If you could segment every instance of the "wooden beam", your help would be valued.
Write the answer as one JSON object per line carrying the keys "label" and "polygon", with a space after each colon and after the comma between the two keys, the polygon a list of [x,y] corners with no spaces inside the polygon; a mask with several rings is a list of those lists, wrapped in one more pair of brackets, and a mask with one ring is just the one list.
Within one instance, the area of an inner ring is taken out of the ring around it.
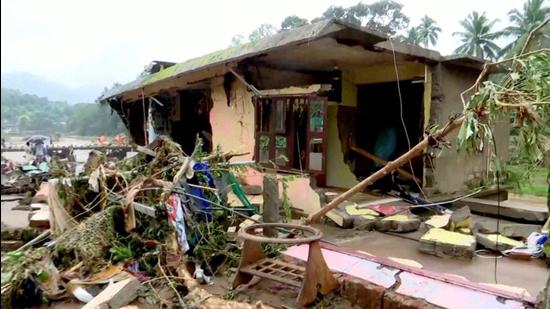
{"label": "wooden beam", "polygon": [[[360,148],[356,147],[355,145],[349,144],[349,148],[359,154],[380,164],[385,165],[389,162],[385,160]],[[415,180],[416,182],[421,183],[421,180],[417,177],[414,176],[410,173],[400,168],[397,168],[397,172],[403,176],[411,180]]]}

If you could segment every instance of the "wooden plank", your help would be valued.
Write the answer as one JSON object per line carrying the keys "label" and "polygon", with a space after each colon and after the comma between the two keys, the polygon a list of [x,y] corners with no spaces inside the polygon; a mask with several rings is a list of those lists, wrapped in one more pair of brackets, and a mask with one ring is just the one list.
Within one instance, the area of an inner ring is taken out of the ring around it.
{"label": "wooden plank", "polygon": [[135,144],[132,145],[135,150],[136,151],[147,155],[152,157],[156,157],[156,152],[146,147]]}
{"label": "wooden plank", "polygon": [[[137,211],[141,213],[152,217],[156,217],[156,209],[153,207],[149,206],[136,202],[132,202],[135,211]],[[116,194],[110,194],[109,200],[116,202],[122,201],[126,204],[126,199],[124,196]]]}
{"label": "wooden plank", "polygon": [[[280,222],[280,208],[281,201],[279,198],[279,188],[277,176],[276,174],[265,174],[263,178],[263,222],[268,223],[276,223]],[[269,227],[264,227],[263,232],[264,236],[271,237],[278,237],[278,232],[275,228]]]}
{"label": "wooden plank", "polygon": [[139,281],[135,278],[132,277],[118,282],[114,284],[108,286],[88,303],[82,309],[109,308],[120,308],[127,305],[134,300],[137,296],[140,285]]}
{"label": "wooden plank", "polygon": [[240,269],[240,271],[245,273],[263,278],[272,280],[286,284],[296,287],[300,288],[302,284],[302,282],[300,281],[292,280],[284,278],[253,269],[249,266],[244,268]]}
{"label": "wooden plank", "polygon": [[15,250],[19,248],[24,244],[22,241],[18,240],[2,240],[0,243],[2,252],[7,252]]}
{"label": "wooden plank", "polygon": [[338,288],[339,284],[328,267],[325,261],[318,241],[314,241],[309,244],[309,249],[303,283],[300,292],[298,296],[297,303],[300,307],[304,307],[314,302],[319,291],[323,296]]}
{"label": "wooden plank", "polygon": [[429,65],[425,64],[425,80],[423,98],[423,105],[424,107],[423,112],[424,116],[423,125],[424,130],[426,129],[430,121],[431,105],[431,99],[432,93],[431,95],[432,85],[432,75],[431,68]]}
{"label": "wooden plank", "polygon": [[[363,156],[374,161],[374,162],[378,163],[382,165],[385,165],[389,162],[385,160],[360,148],[356,147],[355,145],[349,144],[349,148],[354,151]],[[421,180],[417,177],[415,177],[410,173],[400,168],[397,168],[397,172],[403,176],[409,179],[417,181],[419,183],[421,183]]]}

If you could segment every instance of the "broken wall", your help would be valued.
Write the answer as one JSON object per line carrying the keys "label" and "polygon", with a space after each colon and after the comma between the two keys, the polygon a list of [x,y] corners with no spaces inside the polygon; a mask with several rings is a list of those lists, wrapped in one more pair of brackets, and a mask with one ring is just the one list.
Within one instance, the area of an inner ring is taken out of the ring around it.
{"label": "broken wall", "polygon": [[220,146],[223,151],[244,152],[250,152],[248,155],[234,158],[236,160],[253,160],[255,142],[254,131],[254,107],[252,103],[252,93],[248,91],[242,83],[238,81],[233,82],[231,87],[229,105],[223,83],[223,78],[217,78],[212,81],[211,88],[211,94],[213,103],[213,107],[210,111],[210,121],[212,128],[213,149]]}
{"label": "broken wall", "polygon": [[[487,176],[488,166],[487,153],[469,154],[457,152],[456,141],[458,130],[449,135],[446,139],[452,142],[453,146],[449,149],[444,150],[440,155],[433,159],[433,168],[426,168],[426,175],[431,178],[429,182],[431,186],[430,191],[435,194],[448,194],[467,190],[469,185],[475,185],[483,177]],[[479,74],[479,70],[444,64],[438,64],[432,68],[432,96],[430,122],[442,125],[447,122],[449,118],[463,111],[463,106],[460,95],[463,91],[473,85]],[[498,123],[494,129],[495,138],[497,142],[497,151],[500,157],[504,159],[508,158],[509,123],[504,119]]]}
{"label": "broken wall", "polygon": [[[348,127],[353,126],[353,121],[343,122],[338,121],[338,114],[340,108],[336,102],[329,102],[327,113],[327,159],[326,163],[327,173],[326,183],[328,187],[346,188],[350,188],[357,184],[358,180],[351,170],[349,165],[345,163],[344,153],[342,145],[345,145],[345,138],[346,134],[341,134],[338,127]],[[357,103],[357,86],[350,81],[348,71],[342,72],[342,100],[341,105],[351,107],[355,107]],[[346,132],[346,130],[341,130]]]}
{"label": "broken wall", "polygon": [[[255,142],[254,131],[254,107],[252,103],[252,98],[253,94],[239,81],[232,82],[230,93],[230,104],[228,105],[225,91],[223,85],[223,78],[217,78],[212,81],[211,91],[213,106],[210,112],[210,122],[212,126],[213,145],[215,149],[219,145],[223,151],[246,152],[251,152],[247,155],[233,158],[233,160],[253,160]],[[287,195],[292,206],[302,210],[307,213],[311,213],[320,209],[320,199],[316,192],[311,188],[309,177],[297,177],[289,183]],[[245,184],[259,186],[263,186],[263,174],[252,169],[247,169],[239,178],[243,180]],[[291,88],[281,89],[277,94],[288,94],[296,91],[296,88],[290,87]],[[278,191],[282,194],[282,183]]]}
{"label": "broken wall", "polygon": [[[327,186],[331,187],[346,188],[350,188],[358,183],[357,177],[353,174],[352,169],[351,162],[346,163],[345,157],[347,149],[347,137],[349,133],[354,131],[355,119],[351,119],[356,113],[352,112],[357,106],[357,85],[396,81],[396,75],[393,63],[383,63],[369,66],[344,68],[342,74],[342,101],[339,105],[337,102],[329,102],[327,118],[328,116],[327,138],[328,142],[327,149]],[[424,64],[415,62],[402,62],[397,65],[400,80],[418,78],[424,76],[425,68]]]}

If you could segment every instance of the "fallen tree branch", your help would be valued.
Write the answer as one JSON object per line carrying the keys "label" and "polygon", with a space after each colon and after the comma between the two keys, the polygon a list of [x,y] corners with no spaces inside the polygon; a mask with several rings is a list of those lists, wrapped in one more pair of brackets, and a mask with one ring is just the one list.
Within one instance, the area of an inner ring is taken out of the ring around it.
{"label": "fallen tree branch", "polygon": [[221,154],[214,153],[210,155],[206,156],[201,159],[203,161],[212,161],[210,160],[218,161],[223,161],[221,162],[229,161],[231,158],[235,157],[249,155],[250,153],[251,152],[247,152],[235,153],[231,151]]}
{"label": "fallen tree branch", "polygon": [[466,102],[465,95],[473,90],[477,90],[481,83],[485,78],[489,72],[489,68],[493,67],[525,57],[535,54],[543,52],[549,52],[550,49],[546,48],[545,49],[541,49],[527,53],[523,53],[517,56],[492,63],[488,62],[484,64],[483,69],[473,85],[461,93],[460,96],[464,107],[466,107]]}
{"label": "fallen tree branch", "polygon": [[497,106],[506,107],[514,107],[518,108],[536,105],[546,105],[550,104],[550,102],[532,102],[528,103],[496,103]]}

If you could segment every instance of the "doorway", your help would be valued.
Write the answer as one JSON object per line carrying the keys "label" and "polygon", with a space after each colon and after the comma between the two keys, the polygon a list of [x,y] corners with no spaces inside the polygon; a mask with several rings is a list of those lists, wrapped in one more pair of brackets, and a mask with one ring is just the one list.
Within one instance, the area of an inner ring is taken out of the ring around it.
{"label": "doorway", "polygon": [[[424,87],[423,80],[405,80],[399,82],[401,97],[399,95],[396,82],[370,84],[358,86],[357,99],[357,118],[355,132],[355,146],[360,149],[387,161],[392,161],[409,150],[423,138],[423,99]],[[365,178],[383,166],[382,164],[355,152],[355,175],[361,178]],[[413,180],[389,175],[371,187],[385,190],[383,191],[394,189],[396,184],[405,185],[411,190],[418,191],[418,186]],[[422,179],[423,171],[423,161],[421,157],[413,160],[402,168],[416,177],[417,181]]]}
{"label": "doorway", "polygon": [[209,114],[212,107],[212,102],[209,90],[186,90],[178,92],[179,97],[176,101],[177,116],[172,122],[171,127],[171,136],[173,140],[181,145],[183,151],[188,155],[192,153],[194,148],[197,136],[201,138],[203,142],[202,152],[212,152],[212,128],[210,123]]}

